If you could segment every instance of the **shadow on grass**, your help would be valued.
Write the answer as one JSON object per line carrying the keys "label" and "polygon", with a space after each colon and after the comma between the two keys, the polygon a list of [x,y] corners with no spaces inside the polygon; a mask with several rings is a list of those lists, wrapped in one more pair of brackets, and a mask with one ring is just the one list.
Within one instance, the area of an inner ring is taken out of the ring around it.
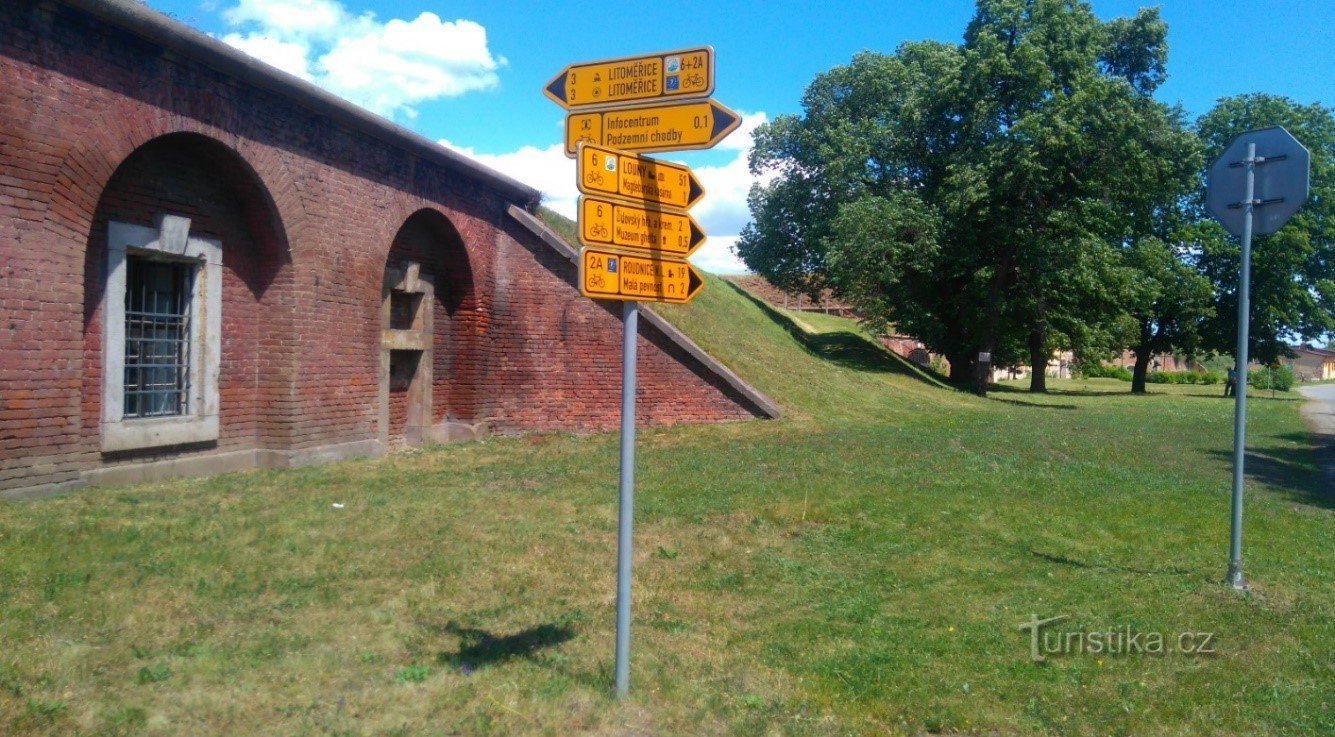
{"label": "shadow on grass", "polygon": [[[1253,392],[1248,395],[1248,402],[1262,401],[1267,402],[1300,402],[1304,401],[1301,396],[1296,397],[1292,396],[1281,396],[1271,397],[1267,391],[1265,394]],[[1180,396],[1186,398],[1192,398],[1210,400],[1225,400],[1231,403],[1236,401],[1233,396],[1223,397],[1222,392],[1218,395],[1206,394],[1179,394],[1174,396]]]}
{"label": "shadow on grass", "polygon": [[469,669],[474,669],[503,662],[517,658],[531,658],[541,650],[562,644],[574,638],[575,630],[569,626],[550,624],[540,624],[509,635],[498,636],[484,629],[463,627],[452,621],[438,627],[439,631],[455,635],[462,641],[456,652],[443,652],[438,657],[439,662]]}
{"label": "shadow on grass", "polygon": [[1125,390],[1111,391],[1104,391],[1077,389],[1050,388],[1044,393],[1034,393],[1022,386],[993,384],[989,388],[989,392],[1017,394],[1036,397],[1049,396],[1094,397],[1105,398],[1128,398],[1162,396],[1190,396],[1153,392],[1149,392],[1145,394],[1134,394],[1130,392],[1129,387]]}
{"label": "shadow on grass", "polygon": [[821,359],[856,371],[890,373],[908,377],[938,388],[952,388],[945,381],[928,370],[918,367],[892,351],[874,343],[859,335],[848,332],[808,333],[790,317],[782,313],[766,302],[731,282],[725,282],[727,286],[757,306],[764,314],[781,327],[809,352]]}
{"label": "shadow on grass", "polygon": [[1039,551],[1032,548],[1026,548],[1025,552],[1034,557],[1059,565],[1091,570],[1100,570],[1149,575],[1187,575],[1193,572],[1184,569],[1172,567],[1159,569],[1149,569],[1111,564],[1084,561],[1066,556]]}
{"label": "shadow on grass", "polygon": [[[1313,468],[1313,461],[1322,459],[1322,454],[1329,454],[1335,445],[1335,438],[1328,436],[1314,436],[1303,433],[1289,433],[1279,437],[1305,445],[1317,444],[1315,451],[1309,447],[1249,447],[1245,455],[1244,468],[1248,480],[1261,482],[1287,491],[1297,503],[1335,510],[1335,490],[1329,487],[1329,475],[1323,474],[1321,468]],[[1231,466],[1232,450],[1215,449],[1208,452]]]}
{"label": "shadow on grass", "polygon": [[[992,396],[987,397],[993,401],[1030,408],[1072,410],[1078,409],[1077,405],[1069,404],[1059,404],[1031,401],[1026,401],[1019,399],[1011,399]],[[1039,396],[1045,396],[1040,394]]]}

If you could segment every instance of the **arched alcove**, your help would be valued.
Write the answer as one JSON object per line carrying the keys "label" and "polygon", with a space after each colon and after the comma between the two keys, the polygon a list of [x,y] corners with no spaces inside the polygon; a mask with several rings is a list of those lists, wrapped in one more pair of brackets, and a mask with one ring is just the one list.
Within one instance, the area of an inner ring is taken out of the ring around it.
{"label": "arched alcove", "polygon": [[[203,448],[283,447],[289,436],[293,362],[291,273],[288,241],[272,197],[250,165],[227,145],[198,133],[171,133],[143,143],[120,163],[102,191],[92,220],[85,259],[84,400],[85,428],[100,435],[103,454],[159,455]],[[212,425],[212,431],[180,431],[193,420]],[[163,388],[173,376],[184,387],[170,397]]]}
{"label": "arched alcove", "polygon": [[480,326],[475,286],[468,252],[459,233],[446,216],[435,210],[423,208],[408,217],[395,235],[387,256],[382,287],[381,329],[382,333],[380,437],[390,448],[415,445],[430,441],[443,442],[477,435],[478,391],[481,367],[479,353]]}

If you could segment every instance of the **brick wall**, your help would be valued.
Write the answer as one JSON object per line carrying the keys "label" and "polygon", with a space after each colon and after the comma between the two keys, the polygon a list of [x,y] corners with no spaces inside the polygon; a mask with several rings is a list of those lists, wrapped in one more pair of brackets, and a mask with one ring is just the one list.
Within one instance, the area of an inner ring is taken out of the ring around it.
{"label": "brick wall", "polygon": [[[335,119],[260,85],[222,73],[206,58],[163,47],[58,2],[0,3],[0,490],[67,482],[108,466],[253,448],[290,452],[377,440],[382,279],[391,246],[414,212],[433,211],[457,233],[474,292],[438,325],[448,350],[437,357],[439,408],[504,432],[534,429],[589,430],[615,427],[619,405],[619,310],[580,297],[573,286],[574,265],[506,214],[514,192],[420,155],[400,141]],[[224,241],[220,441],[203,447],[108,458],[98,451],[102,355],[100,302],[108,218],[148,225],[163,211],[192,217],[192,232]],[[672,340],[649,327],[641,332],[639,416],[647,423],[706,422],[759,416],[753,403]]]}

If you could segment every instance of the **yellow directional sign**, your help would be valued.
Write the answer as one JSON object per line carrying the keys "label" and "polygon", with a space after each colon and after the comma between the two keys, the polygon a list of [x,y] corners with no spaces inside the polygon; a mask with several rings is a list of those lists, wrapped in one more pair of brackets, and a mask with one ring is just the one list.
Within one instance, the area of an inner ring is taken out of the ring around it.
{"label": "yellow directional sign", "polygon": [[585,141],[622,150],[643,152],[706,149],[713,147],[740,125],[741,119],[739,115],[713,100],[690,102],[675,102],[591,112],[574,112],[566,116],[566,155],[574,158],[579,141]]}
{"label": "yellow directional sign", "polygon": [[583,194],[610,197],[689,210],[703,197],[704,189],[688,167],[581,142],[578,149],[577,164],[577,186]]}
{"label": "yellow directional sign", "polygon": [[591,246],[600,246],[650,252],[684,258],[695,252],[705,241],[705,235],[693,218],[686,214],[637,205],[632,205],[591,197],[581,197],[578,218],[580,241]]}
{"label": "yellow directional sign", "polygon": [[707,97],[714,89],[714,55],[711,47],[699,47],[681,50],[574,64],[566,67],[543,87],[544,94],[566,109],[618,105],[643,100]]}
{"label": "yellow directional sign", "polygon": [[628,300],[683,304],[694,298],[703,288],[703,279],[688,262],[671,259],[662,259],[629,255],[589,248],[581,250],[579,277],[581,292],[584,296],[601,299]]}

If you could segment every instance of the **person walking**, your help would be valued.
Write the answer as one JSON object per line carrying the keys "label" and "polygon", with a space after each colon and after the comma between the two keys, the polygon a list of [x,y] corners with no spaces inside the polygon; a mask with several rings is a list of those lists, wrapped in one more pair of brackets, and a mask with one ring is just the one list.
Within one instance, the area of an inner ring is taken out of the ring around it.
{"label": "person walking", "polygon": [[1224,389],[1224,396],[1227,397],[1234,396],[1237,389],[1238,372],[1233,368],[1228,369]]}

